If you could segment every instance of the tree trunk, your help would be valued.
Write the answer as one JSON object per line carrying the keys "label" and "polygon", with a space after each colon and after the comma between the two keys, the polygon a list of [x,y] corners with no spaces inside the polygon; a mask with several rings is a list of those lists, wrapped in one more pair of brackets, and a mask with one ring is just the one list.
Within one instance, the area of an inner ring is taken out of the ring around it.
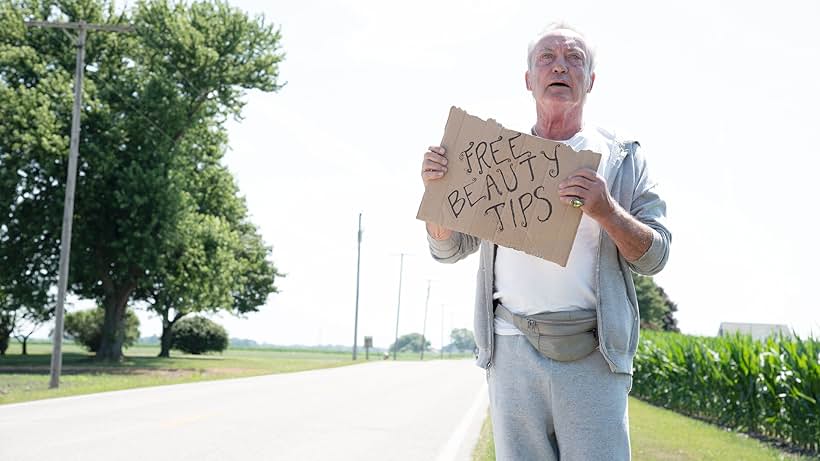
{"label": "tree trunk", "polygon": [[121,361],[123,357],[122,346],[124,341],[125,315],[126,306],[131,290],[123,290],[117,296],[107,297],[103,300],[105,311],[100,347],[96,354],[97,360],[108,361]]}
{"label": "tree trunk", "polygon": [[162,312],[162,323],[161,346],[161,350],[158,357],[162,357],[169,358],[170,354],[172,335],[171,331],[173,326],[173,322],[169,321],[168,315],[168,311],[167,309]]}
{"label": "tree trunk", "polygon": [[172,330],[174,324],[186,314],[177,311],[173,319],[169,319],[170,308],[167,308],[162,311],[162,327],[163,325],[161,340],[161,350],[158,356],[167,358],[170,357],[170,352],[173,337]]}
{"label": "tree trunk", "polygon": [[12,334],[14,327],[15,319],[13,316],[3,315],[0,318],[0,355],[5,355],[7,350],[9,346],[9,341]]}

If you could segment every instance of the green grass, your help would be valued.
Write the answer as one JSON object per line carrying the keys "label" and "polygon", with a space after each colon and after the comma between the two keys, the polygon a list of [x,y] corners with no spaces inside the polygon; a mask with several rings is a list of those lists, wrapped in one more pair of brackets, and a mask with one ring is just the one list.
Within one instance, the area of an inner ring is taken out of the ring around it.
{"label": "green grass", "polygon": [[472,459],[475,461],[482,461],[495,460],[495,448],[492,430],[492,424],[488,413],[481,427],[480,435],[472,454]]}
{"label": "green grass", "polygon": [[51,344],[29,344],[29,356],[20,355],[19,346],[12,346],[6,356],[0,357],[0,404],[140,387],[300,371],[348,365],[364,361],[352,362],[350,354],[344,353],[304,351],[295,350],[229,349],[222,354],[194,356],[171,352],[173,357],[166,359],[156,357],[159,347],[137,346],[125,350],[126,356],[122,363],[108,364],[97,362],[81,348],[72,344],[66,344],[63,350],[63,369],[60,388],[53,390],[48,389]]}
{"label": "green grass", "polygon": [[[712,425],[680,415],[671,411],[655,407],[639,400],[630,397],[629,403],[632,455],[633,461],[769,461],[780,460],[801,461],[814,459],[782,452],[746,436],[728,431]],[[481,435],[473,454],[473,461],[484,461],[495,460],[491,423],[488,416],[482,428]]]}
{"label": "green grass", "polygon": [[[0,404],[10,403],[141,387],[301,371],[365,363],[364,351],[358,355],[358,360],[354,362],[349,352],[329,352],[304,349],[265,348],[229,349],[222,354],[198,355],[186,355],[173,350],[170,358],[158,358],[159,346],[135,346],[125,350],[125,359],[119,363],[99,363],[80,346],[70,343],[64,344],[62,376],[59,389],[48,389],[50,365],[51,343],[29,343],[27,356],[21,355],[21,346],[17,343],[11,344],[6,356],[0,356]],[[418,354],[408,353],[398,353],[398,360],[418,360]],[[382,355],[370,353],[370,361],[382,361]],[[439,358],[438,354],[425,353],[425,361]],[[445,358],[464,358],[470,355],[445,354]]]}

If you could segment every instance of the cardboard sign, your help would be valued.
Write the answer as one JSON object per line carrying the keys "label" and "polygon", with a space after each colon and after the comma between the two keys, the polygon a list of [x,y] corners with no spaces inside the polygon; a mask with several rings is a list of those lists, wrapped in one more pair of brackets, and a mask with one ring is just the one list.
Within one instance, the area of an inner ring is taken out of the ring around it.
{"label": "cardboard sign", "polygon": [[602,155],[588,150],[577,152],[563,144],[506,129],[492,119],[486,121],[470,115],[458,108],[451,107],[441,145],[446,149],[448,171],[442,178],[430,182],[427,186],[416,219],[438,224],[450,229],[468,234],[554,262],[565,268],[583,212],[559,201],[558,184],[582,166],[596,171]]}

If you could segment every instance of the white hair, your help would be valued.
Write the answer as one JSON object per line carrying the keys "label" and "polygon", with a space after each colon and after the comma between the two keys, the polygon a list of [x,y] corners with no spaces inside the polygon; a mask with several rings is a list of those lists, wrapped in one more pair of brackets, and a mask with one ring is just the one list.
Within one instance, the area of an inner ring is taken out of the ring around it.
{"label": "white hair", "polygon": [[587,56],[586,63],[588,72],[591,76],[595,69],[595,49],[583,32],[569,23],[562,21],[557,21],[551,23],[545,27],[537,37],[529,43],[527,57],[528,69],[532,69],[533,59],[532,57],[535,47],[542,38],[555,32],[561,30],[568,30],[573,32],[579,36],[584,46]]}

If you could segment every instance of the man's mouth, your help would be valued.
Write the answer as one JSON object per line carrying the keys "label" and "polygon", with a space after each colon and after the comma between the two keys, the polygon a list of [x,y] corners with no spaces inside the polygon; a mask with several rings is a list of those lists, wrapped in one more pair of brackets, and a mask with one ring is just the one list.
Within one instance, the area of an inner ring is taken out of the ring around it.
{"label": "man's mouth", "polygon": [[560,82],[555,82],[548,85],[548,89],[550,87],[571,88],[566,83]]}

